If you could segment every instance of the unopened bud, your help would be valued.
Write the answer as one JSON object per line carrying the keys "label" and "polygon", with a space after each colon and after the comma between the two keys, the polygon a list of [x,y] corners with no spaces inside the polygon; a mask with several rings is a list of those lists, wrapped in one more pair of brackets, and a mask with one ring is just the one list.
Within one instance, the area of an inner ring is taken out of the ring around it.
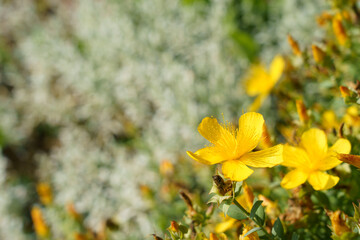
{"label": "unopened bud", "polygon": [[209,240],[219,240],[217,236],[213,233],[210,233]]}
{"label": "unopened bud", "polygon": [[316,63],[318,63],[322,62],[325,56],[325,55],[324,51],[317,46],[313,44],[311,47],[312,47],[312,49],[313,57]]}
{"label": "unopened bud", "polygon": [[84,234],[79,233],[75,233],[74,238],[76,240],[88,240],[87,236]]}
{"label": "unopened bud", "polygon": [[304,123],[308,121],[309,120],[309,116],[308,116],[306,107],[305,106],[303,101],[301,100],[296,100],[296,104],[297,112],[299,116],[301,122]]}
{"label": "unopened bud", "polygon": [[79,221],[83,218],[82,217],[77,211],[75,208],[74,204],[73,203],[69,203],[66,205],[66,209],[69,215],[74,219],[78,221]]}
{"label": "unopened bud", "polygon": [[47,183],[39,183],[38,185],[37,183],[36,189],[39,196],[40,200],[44,205],[48,205],[52,203],[53,198],[51,188],[49,184]]}
{"label": "unopened bud", "polygon": [[350,229],[346,224],[345,220],[342,218],[340,209],[339,211],[338,209],[337,211],[333,212],[328,211],[327,214],[329,215],[333,229],[334,233],[338,236],[340,236],[345,233],[351,231]]}
{"label": "unopened bud", "polygon": [[343,26],[341,21],[338,17],[334,17],[332,21],[332,25],[334,33],[340,45],[344,46],[346,43],[348,38],[344,27]]}
{"label": "unopened bud", "polygon": [[360,168],[360,156],[356,155],[346,154],[338,154],[337,156],[339,160],[354,166],[358,168]]}
{"label": "unopened bud", "polygon": [[326,22],[330,21],[332,19],[332,15],[327,12],[323,12],[320,16],[316,17],[318,18],[316,19],[319,26],[324,26]]}
{"label": "unopened bud", "polygon": [[163,176],[172,175],[174,172],[174,167],[172,163],[168,160],[163,160],[160,165],[160,172]]}
{"label": "unopened bud", "polygon": [[294,55],[298,56],[302,56],[300,55],[302,54],[298,44],[296,40],[294,40],[292,36],[289,34],[287,35],[287,39],[289,43],[289,44],[291,47],[294,54]]}
{"label": "unopened bud", "polygon": [[155,240],[163,240],[163,239],[154,234],[152,234],[152,235],[154,239]]}
{"label": "unopened bud", "polygon": [[344,86],[340,86],[339,88],[342,96],[343,98],[350,97],[352,92],[350,89]]}
{"label": "unopened bud", "polygon": [[177,222],[175,221],[171,221],[170,230],[174,232],[178,232],[179,230],[179,226]]}
{"label": "unopened bud", "polygon": [[34,226],[35,231],[38,236],[42,237],[46,237],[50,234],[49,229],[45,222],[43,218],[42,212],[41,212],[40,208],[35,206],[31,210],[31,216]]}

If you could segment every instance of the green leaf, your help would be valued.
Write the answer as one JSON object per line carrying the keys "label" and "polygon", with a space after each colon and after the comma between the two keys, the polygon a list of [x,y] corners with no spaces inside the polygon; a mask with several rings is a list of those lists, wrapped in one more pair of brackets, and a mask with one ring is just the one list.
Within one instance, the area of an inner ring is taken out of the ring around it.
{"label": "green leaf", "polygon": [[247,219],[247,218],[246,214],[241,211],[238,207],[234,205],[230,205],[227,212],[227,215],[230,216],[230,217],[238,220],[242,220]]}
{"label": "green leaf", "polygon": [[256,212],[261,205],[262,201],[263,202],[262,200],[259,200],[254,203],[250,213],[250,217],[252,220],[255,216]]}
{"label": "green leaf", "polygon": [[228,215],[228,211],[230,207],[232,202],[230,201],[232,200],[227,200],[223,201],[219,206],[219,209],[226,215],[224,216]]}
{"label": "green leaf", "polygon": [[281,222],[279,218],[276,219],[278,220],[276,220],[272,229],[272,234],[275,236],[282,238],[284,235],[284,230]]}
{"label": "green leaf", "polygon": [[254,232],[259,231],[257,230],[261,230],[261,228],[259,227],[255,227],[257,228],[253,228],[244,235],[244,237],[245,237],[253,233]]}
{"label": "green leaf", "polygon": [[263,206],[261,205],[263,201],[261,200],[254,199],[254,203],[252,208],[250,212],[250,218],[252,219],[256,218],[254,219],[262,226],[264,225],[265,221],[265,214]]}

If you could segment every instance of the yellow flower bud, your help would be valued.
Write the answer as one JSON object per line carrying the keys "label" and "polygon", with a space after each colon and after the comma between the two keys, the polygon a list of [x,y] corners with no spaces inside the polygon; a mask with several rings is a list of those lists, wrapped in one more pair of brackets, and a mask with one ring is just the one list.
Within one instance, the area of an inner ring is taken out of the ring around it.
{"label": "yellow flower bud", "polygon": [[177,222],[175,221],[171,221],[170,230],[174,232],[180,231],[179,230],[179,226]]}
{"label": "yellow flower bud", "polygon": [[67,211],[70,216],[76,220],[79,221],[82,219],[82,216],[77,212],[73,203],[68,203],[66,206]]}
{"label": "yellow flower bud", "polygon": [[83,234],[77,233],[75,233],[74,238],[76,240],[88,240],[87,236]]}
{"label": "yellow flower bud", "polygon": [[331,223],[334,233],[338,236],[340,236],[345,233],[351,231],[349,227],[346,224],[345,220],[342,218],[340,209],[334,212],[328,212],[329,218],[330,216]]}
{"label": "yellow flower bud", "polygon": [[322,62],[323,58],[324,60],[325,54],[323,50],[322,50],[317,46],[313,44],[311,47],[312,47],[312,49],[313,57],[316,63],[318,63]]}
{"label": "yellow flower bud", "polygon": [[160,165],[160,173],[164,176],[168,175],[172,175],[174,172],[174,167],[172,163],[168,160],[163,160]]}
{"label": "yellow flower bud", "polygon": [[318,18],[316,19],[319,26],[324,26],[326,22],[332,19],[332,15],[327,12],[323,12],[320,16],[316,17]]}
{"label": "yellow flower bud", "polygon": [[351,90],[348,88],[344,86],[340,86],[339,88],[342,96],[343,98],[350,97],[351,95]]}
{"label": "yellow flower bud", "polygon": [[302,56],[300,55],[302,54],[298,44],[297,41],[296,42],[290,34],[288,34],[287,37],[287,39],[291,47],[294,54],[294,55],[298,56]]}
{"label": "yellow flower bud", "polygon": [[33,207],[31,210],[31,216],[36,234],[40,237],[47,237],[49,234],[49,229],[44,220],[43,217],[42,213],[39,207]]}
{"label": "yellow flower bud", "polygon": [[335,16],[332,21],[332,25],[334,33],[340,45],[344,46],[346,43],[348,38],[346,33],[345,29],[342,24],[341,20],[340,18]]}
{"label": "yellow flower bud", "polygon": [[307,110],[302,100],[296,100],[296,104],[297,112],[299,116],[301,122],[304,123],[308,121],[309,119],[309,117],[307,113]]}
{"label": "yellow flower bud", "polygon": [[49,184],[45,183],[39,183],[38,185],[37,183],[36,189],[39,196],[40,200],[44,205],[48,205],[52,203],[53,198],[51,188]]}
{"label": "yellow flower bud", "polygon": [[210,235],[209,240],[219,240],[215,234],[214,233],[210,233]]}

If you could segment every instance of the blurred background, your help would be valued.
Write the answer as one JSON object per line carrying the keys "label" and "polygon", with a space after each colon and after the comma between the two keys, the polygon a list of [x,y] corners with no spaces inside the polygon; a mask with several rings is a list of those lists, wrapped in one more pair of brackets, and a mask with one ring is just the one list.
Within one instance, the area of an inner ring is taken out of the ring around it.
{"label": "blurred background", "polygon": [[[213,169],[196,164],[186,156],[186,150],[195,150],[207,143],[195,129],[203,117],[212,116],[231,121],[236,120],[253,101],[245,95],[242,81],[250,64],[259,61],[268,65],[275,55],[290,52],[286,37],[289,32],[302,45],[308,45],[323,35],[319,28],[314,28],[315,16],[328,7],[325,0],[313,1],[290,0],[65,0],[1,0],[0,5],[0,197],[0,239],[36,239],[31,213],[34,206],[40,208],[53,239],[73,239],[77,232],[91,231],[97,233],[98,239],[105,235],[104,239],[151,239],[150,233],[160,233],[169,226],[169,220],[179,220],[186,207],[178,195],[180,189],[197,193],[207,202]],[[262,110],[270,127],[278,116],[270,113],[273,102],[269,99]]]}

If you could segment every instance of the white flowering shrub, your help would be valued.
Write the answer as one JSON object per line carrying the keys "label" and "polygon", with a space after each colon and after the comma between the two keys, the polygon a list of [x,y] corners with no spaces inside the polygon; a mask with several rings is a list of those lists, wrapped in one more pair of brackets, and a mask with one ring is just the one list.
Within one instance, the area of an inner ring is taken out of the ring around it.
{"label": "white flowering shrub", "polygon": [[[112,218],[119,226],[119,230],[112,235],[114,239],[139,239],[157,230],[158,225],[149,211],[158,211],[142,198],[139,185],[147,185],[154,189],[159,188],[158,164],[166,158],[175,163],[190,146],[201,145],[201,138],[193,134],[194,128],[203,117],[209,115],[220,116],[221,112],[229,119],[236,119],[241,112],[245,111],[249,101],[245,96],[240,79],[249,60],[238,56],[232,40],[229,36],[229,29],[234,27],[227,20],[230,1],[213,1],[207,4],[199,2],[185,4],[181,1],[149,0],[98,1],[84,0],[70,1],[40,1],[36,3],[17,1],[3,1],[0,6],[1,61],[0,118],[1,141],[3,148],[2,167],[8,158],[9,169],[16,169],[8,175],[3,166],[1,172],[0,210],[3,216],[0,222],[0,237],[6,239],[20,239],[34,236],[28,233],[30,218],[22,215],[37,198],[34,193],[27,197],[27,191],[34,191],[34,186],[10,184],[10,179],[26,175],[31,183],[48,182],[53,187],[54,202],[60,206],[73,202],[79,212],[85,214],[85,226],[100,232],[105,221]],[[274,12],[274,24],[255,35],[255,39],[262,45],[284,38],[285,30],[273,34],[272,29],[295,27],[296,20],[313,13],[312,4],[304,4],[296,19],[291,20],[290,3]],[[44,209],[44,218],[56,239],[71,238],[74,230],[55,209]],[[20,194],[25,200],[19,202],[22,212],[13,206],[12,198]],[[313,23],[309,19],[301,23],[305,27]],[[277,51],[282,45],[277,43],[272,46]],[[201,174],[211,174],[208,170],[200,169]],[[263,54],[265,59],[275,50]]]}

